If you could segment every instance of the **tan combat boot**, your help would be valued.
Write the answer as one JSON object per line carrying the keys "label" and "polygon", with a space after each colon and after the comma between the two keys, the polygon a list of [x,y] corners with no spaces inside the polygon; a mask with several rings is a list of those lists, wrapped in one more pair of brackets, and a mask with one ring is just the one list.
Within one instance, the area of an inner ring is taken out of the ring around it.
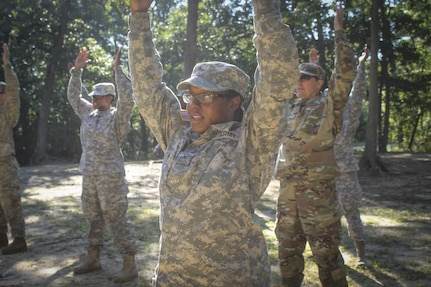
{"label": "tan combat boot", "polygon": [[358,266],[365,266],[368,264],[367,261],[365,251],[365,242],[363,241],[355,241],[355,246],[358,258],[357,265]]}
{"label": "tan combat boot", "polygon": [[101,270],[102,269],[100,261],[100,253],[99,249],[95,248],[89,248],[87,249],[88,255],[85,262],[81,263],[81,264],[72,270],[76,274],[82,274]]}
{"label": "tan combat boot", "polygon": [[120,272],[115,273],[112,279],[115,283],[122,283],[127,282],[138,277],[138,273],[136,268],[135,259],[134,255],[125,254],[121,257],[123,257],[123,266]]}

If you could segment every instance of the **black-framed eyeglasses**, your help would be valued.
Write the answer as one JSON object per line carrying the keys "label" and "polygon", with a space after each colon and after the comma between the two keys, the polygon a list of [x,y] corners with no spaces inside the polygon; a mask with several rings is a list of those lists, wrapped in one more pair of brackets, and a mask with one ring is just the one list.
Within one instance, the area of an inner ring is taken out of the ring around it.
{"label": "black-framed eyeglasses", "polygon": [[300,82],[304,82],[310,80],[311,78],[315,78],[317,81],[318,79],[317,77],[304,74],[301,74],[300,77]]}
{"label": "black-framed eyeglasses", "polygon": [[195,95],[190,92],[190,91],[186,91],[181,94],[183,100],[186,104],[190,104],[195,100],[201,104],[209,104],[213,102],[215,97],[228,97],[230,96],[226,94],[206,93]]}

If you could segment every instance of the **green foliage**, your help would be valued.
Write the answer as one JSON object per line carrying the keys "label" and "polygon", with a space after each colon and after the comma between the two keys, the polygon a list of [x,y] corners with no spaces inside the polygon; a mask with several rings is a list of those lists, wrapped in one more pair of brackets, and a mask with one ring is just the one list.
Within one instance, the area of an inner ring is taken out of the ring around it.
{"label": "green foliage", "polygon": [[[84,0],[75,1],[18,0],[0,2],[0,41],[9,43],[13,64],[21,83],[21,119],[15,131],[17,155],[22,164],[28,163],[36,147],[39,128],[48,128],[48,152],[51,156],[74,161],[80,158],[79,121],[67,102],[66,93],[69,76],[67,68],[68,63],[73,63],[80,48],[88,47],[92,62],[85,68],[82,81],[89,91],[98,81],[113,81],[112,60],[118,46],[124,46],[122,64],[127,71],[127,41],[129,1],[123,0],[94,1]],[[383,32],[379,50],[379,63],[387,63],[387,75],[380,75],[379,80],[382,102],[388,97],[390,104],[389,109],[382,108],[382,113],[388,113],[389,118],[387,139],[401,150],[430,151],[431,101],[429,96],[431,67],[431,37],[429,31],[431,4],[425,1],[386,1],[381,28],[390,27],[390,35]],[[197,61],[219,60],[236,64],[252,76],[256,67],[255,50],[252,42],[253,28],[251,3],[240,0],[224,1],[201,0],[199,4]],[[334,3],[326,1],[303,1],[282,1],[281,5],[284,21],[290,25],[296,40],[301,61],[308,61],[308,52],[313,46],[319,50],[321,64],[329,72],[333,67],[333,35]],[[162,57],[165,71],[165,82],[174,90],[183,75],[187,12],[186,1],[157,0],[153,5],[151,12],[156,45]],[[344,25],[356,55],[360,55],[365,43],[369,43],[370,29],[371,1],[346,1]],[[124,152],[127,159],[148,159],[155,142],[135,108],[132,119],[132,129],[124,146]],[[38,127],[42,107],[49,104],[48,122],[46,127]],[[364,140],[365,126],[363,121],[357,135],[358,140]],[[53,71],[55,76],[51,85],[48,77]],[[365,122],[368,116],[366,107],[363,116]],[[61,50],[56,49],[60,40]],[[1,70],[0,79],[4,78]],[[54,95],[47,97],[47,93]]]}

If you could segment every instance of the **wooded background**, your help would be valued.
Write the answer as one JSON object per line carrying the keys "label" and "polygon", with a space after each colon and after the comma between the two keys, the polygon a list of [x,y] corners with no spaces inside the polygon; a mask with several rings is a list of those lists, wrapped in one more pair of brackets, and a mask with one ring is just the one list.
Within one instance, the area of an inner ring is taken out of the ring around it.
{"label": "wooded background", "polygon": [[[68,64],[73,63],[79,50],[86,46],[90,53],[91,62],[84,70],[83,83],[90,92],[94,83],[113,80],[112,61],[118,46],[123,46],[122,66],[127,71],[127,43],[129,0],[7,0],[0,2],[0,41],[8,43],[11,54],[11,61],[20,80],[21,115],[19,123],[14,131],[18,161],[23,165],[40,164],[54,159],[78,161],[81,154],[79,135],[80,121],[67,102]],[[367,65],[369,95],[365,101],[360,127],[356,136],[356,142],[365,144],[363,166],[370,169],[376,168],[376,154],[391,151],[431,152],[431,35],[430,31],[431,15],[431,3],[426,0],[405,1],[365,0],[352,0],[344,2],[345,10],[344,26],[356,55],[360,55],[366,43],[371,49],[371,59]],[[251,1],[236,0],[226,1],[194,0],[185,1],[157,0],[152,7],[152,23],[156,45],[161,55],[165,71],[165,82],[174,90],[177,83],[188,75],[196,62],[215,60],[230,62],[239,66],[252,76],[256,67],[256,54],[251,40],[254,34]],[[333,23],[335,2],[311,0],[297,1],[282,1],[281,6],[285,22],[291,26],[298,48],[301,61],[308,61],[308,51],[314,47],[319,51],[321,64],[328,72],[328,78],[333,65],[334,34]],[[157,144],[135,107],[131,121],[133,127],[123,147],[125,160],[142,160],[151,158],[152,148]],[[1,70],[0,80],[5,79]]]}

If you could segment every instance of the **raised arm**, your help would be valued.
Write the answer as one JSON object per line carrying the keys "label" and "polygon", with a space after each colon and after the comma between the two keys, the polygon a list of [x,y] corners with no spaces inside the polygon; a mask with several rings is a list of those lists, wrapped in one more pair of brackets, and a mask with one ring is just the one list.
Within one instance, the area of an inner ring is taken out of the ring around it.
{"label": "raised arm", "polygon": [[335,39],[335,54],[334,69],[332,73],[329,85],[329,95],[333,100],[334,118],[335,134],[340,133],[342,118],[342,113],[346,103],[348,94],[351,88],[354,79],[356,75],[356,61],[353,52],[347,39],[347,35],[343,27],[343,20],[344,10],[341,3],[340,3],[336,10],[336,15],[334,19]]}
{"label": "raised arm", "polygon": [[256,186],[256,198],[259,198],[265,189],[265,183],[271,178],[271,168],[262,172],[262,166],[270,167],[286,130],[287,106],[286,100],[293,96],[295,87],[299,77],[297,48],[289,27],[283,23],[278,0],[253,0],[255,35],[253,41],[257,51],[257,68],[255,72],[255,86],[250,104],[243,123],[247,132],[247,145],[250,174],[253,179],[261,181],[251,183]]}
{"label": "raised arm", "polygon": [[343,120],[342,127],[341,136],[346,137],[353,137],[355,134],[359,125],[359,119],[361,115],[362,107],[362,102],[366,95],[366,88],[365,63],[368,57],[368,49],[365,44],[364,50],[361,55],[359,59],[359,63],[357,67],[357,74],[355,79],[353,83],[352,89],[349,96],[346,107],[343,113]]}
{"label": "raised arm", "polygon": [[269,146],[262,144],[262,148],[267,148],[272,149],[274,144],[278,146],[278,143],[271,143],[286,129],[280,128],[278,132],[279,123],[285,122],[285,101],[293,96],[294,89],[299,77],[297,48],[289,26],[283,23],[278,0],[252,0],[254,11],[254,21],[255,35],[253,40],[257,53],[257,68],[255,72],[255,88],[253,92],[253,97],[246,115],[251,122],[250,128],[254,129],[253,135],[257,137],[255,140],[262,141],[268,141]]}
{"label": "raised arm", "polygon": [[3,49],[3,56],[2,54],[4,77],[5,75],[6,89],[6,93],[7,97],[5,100],[6,109],[5,109],[8,125],[12,128],[17,124],[19,119],[20,113],[20,105],[19,90],[20,90],[18,78],[10,62],[10,53],[8,45],[5,42],[2,47]]}
{"label": "raised arm", "polygon": [[365,63],[368,56],[368,49],[365,44],[364,50],[359,59],[359,63],[357,67],[357,74],[345,108],[343,114],[343,120],[341,130],[334,140],[334,153],[337,164],[341,171],[358,170],[359,168],[354,156],[354,152],[352,143],[360,122],[359,120],[362,112],[362,102],[366,95],[366,78],[364,68]]}
{"label": "raised arm", "polygon": [[161,63],[159,54],[156,49],[153,40],[153,36],[150,25],[150,17],[148,11],[153,1],[149,0],[130,0],[131,13],[129,20],[129,63],[132,80],[134,98],[140,112],[163,150],[165,150],[167,145],[174,134],[184,125],[189,125],[189,122],[183,122],[180,117],[180,105],[176,96],[166,85],[163,81],[163,68]]}
{"label": "raised arm", "polygon": [[124,72],[120,66],[121,62],[121,57],[122,51],[121,47],[119,47],[115,56],[114,63],[113,62],[115,77],[115,83],[117,90],[117,94],[118,96],[116,106],[117,110],[116,117],[116,127],[118,136],[120,140],[123,140],[126,136],[130,129],[130,119],[134,103],[133,98],[132,88],[131,81]]}
{"label": "raised arm", "polygon": [[339,4],[337,8],[336,9],[336,14],[334,18],[334,29],[335,31],[342,30],[343,28],[343,27],[344,9],[341,2],[339,2]]}
{"label": "raised arm", "polygon": [[67,94],[68,100],[73,109],[77,115],[81,118],[88,112],[93,109],[92,104],[88,101],[82,97],[82,83],[81,78],[84,67],[90,62],[89,55],[89,51],[84,47],[78,54],[75,61],[74,67],[70,71],[71,75],[68,86]]}

